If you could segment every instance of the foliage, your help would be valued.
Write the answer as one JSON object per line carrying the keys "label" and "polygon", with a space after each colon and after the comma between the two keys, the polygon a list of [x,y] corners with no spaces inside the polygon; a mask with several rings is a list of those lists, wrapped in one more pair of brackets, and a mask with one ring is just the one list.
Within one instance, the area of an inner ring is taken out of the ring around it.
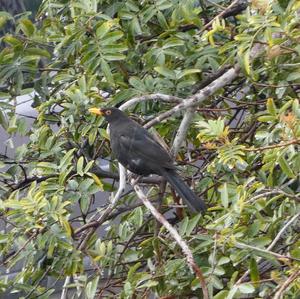
{"label": "foliage", "polygon": [[[202,296],[199,281],[190,270],[180,249],[164,228],[159,226],[132,191],[125,193],[114,210],[108,210],[110,193],[115,189],[116,163],[111,157],[105,122],[86,112],[91,106],[117,106],[134,97],[157,93],[187,98],[198,92],[197,86],[225,66],[239,64],[242,69],[238,78],[201,103],[186,138],[187,147],[181,148],[179,155],[182,175],[195,185],[195,190],[202,195],[210,208],[204,216],[170,212],[165,214],[192,250],[197,263],[204,274],[211,297],[218,299],[251,297],[262,298],[274,295],[288,278],[299,269],[300,250],[299,245],[300,158],[299,149],[300,138],[299,73],[300,58],[299,1],[256,1],[237,15],[217,16],[231,1],[165,0],[156,1],[60,0],[43,0],[34,23],[26,13],[13,17],[5,12],[0,12],[0,26],[13,19],[16,25],[15,33],[1,37],[0,68],[0,123],[8,135],[5,145],[15,151],[1,153],[0,200],[2,230],[0,237],[1,262],[8,274],[19,264],[22,270],[12,279],[2,275],[0,286],[2,292],[18,292],[26,298],[48,298],[60,280],[70,281],[68,287],[76,290],[75,298],[141,298],[171,296],[185,298]],[[141,101],[128,110],[143,121],[169,109],[174,104],[163,102],[158,97],[156,101]],[[156,125],[156,129],[167,143],[171,145],[182,118],[178,113]],[[37,117],[30,126],[18,108],[21,95],[30,95]],[[296,277],[284,291],[284,298],[297,298],[300,280]],[[175,199],[171,192],[167,192],[161,209],[168,212]],[[15,136],[28,136],[28,142],[20,146],[14,144]],[[104,205],[94,205],[95,197],[99,193],[106,198]],[[110,171],[105,171],[99,167],[98,160],[109,161]],[[50,276],[55,282],[47,286],[42,282]],[[154,184],[150,196],[157,197],[158,189]],[[101,234],[95,230],[101,227]]]}

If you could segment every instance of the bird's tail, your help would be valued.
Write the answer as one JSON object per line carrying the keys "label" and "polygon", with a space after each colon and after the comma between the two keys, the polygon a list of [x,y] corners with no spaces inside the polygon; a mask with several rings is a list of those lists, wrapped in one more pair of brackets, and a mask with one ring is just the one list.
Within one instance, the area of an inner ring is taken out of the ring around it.
{"label": "bird's tail", "polygon": [[161,174],[170,184],[187,205],[193,212],[204,212],[206,209],[206,205],[203,200],[198,197],[186,184],[176,172],[175,170],[166,169],[162,169]]}

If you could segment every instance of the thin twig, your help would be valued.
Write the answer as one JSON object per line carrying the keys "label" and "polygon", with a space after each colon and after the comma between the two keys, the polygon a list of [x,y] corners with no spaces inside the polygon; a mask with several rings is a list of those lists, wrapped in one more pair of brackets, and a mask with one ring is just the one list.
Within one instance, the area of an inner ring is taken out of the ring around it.
{"label": "thin twig", "polygon": [[200,32],[202,32],[209,28],[213,23],[216,19],[221,18],[234,6],[241,0],[236,0],[234,1],[224,10],[215,17],[209,22],[202,27]]}
{"label": "thin twig", "polygon": [[287,289],[290,285],[294,281],[300,276],[300,269],[296,271],[280,286],[279,290],[275,293],[273,299],[278,299],[282,298],[282,295],[285,290],[287,290]]}
{"label": "thin twig", "polygon": [[17,251],[6,260],[0,263],[0,266],[6,265],[7,264],[21,253],[26,247],[40,232],[40,230],[38,230],[30,236],[26,241],[18,250],[19,251]]}
{"label": "thin twig", "polygon": [[67,299],[68,289],[68,285],[70,282],[70,278],[72,277],[68,276],[67,276],[65,280],[64,284],[62,288],[63,289],[61,294],[61,298],[59,299]]}
{"label": "thin twig", "polygon": [[237,248],[245,248],[250,249],[264,253],[269,254],[279,259],[297,260],[298,262],[299,259],[294,258],[271,251],[267,249],[264,249],[250,245],[244,243],[238,242],[235,243],[235,244]]}
{"label": "thin twig", "polygon": [[105,221],[115,207],[123,192],[125,188],[126,184],[126,170],[119,162],[119,174],[120,176],[119,185],[118,189],[116,193],[112,198],[109,205],[108,206],[105,211],[101,214],[97,220],[98,226],[93,226],[84,236],[78,248],[79,250],[83,250],[85,247],[89,239],[100,225]]}
{"label": "thin twig", "polygon": [[[299,218],[300,214],[299,212],[298,214],[294,215],[284,226],[279,232],[272,242],[267,248],[267,250],[272,250],[272,249],[280,239],[282,235],[287,229],[295,220]],[[236,286],[244,282],[245,278],[249,275],[250,271],[248,269],[239,279],[235,284],[235,286]],[[263,258],[259,257],[257,262],[261,261],[261,259]]]}
{"label": "thin twig", "polygon": [[284,147],[295,144],[300,144],[300,139],[293,139],[293,140],[286,142],[284,142],[272,145],[256,148],[245,148],[242,150],[246,151],[250,151],[254,152],[259,151],[263,151],[265,150],[277,148]]}
{"label": "thin twig", "polygon": [[297,220],[298,218],[299,220],[300,214],[299,212],[298,214],[294,215],[282,228],[278,233],[271,243],[268,247],[268,250],[271,250],[280,239],[282,235],[283,234],[285,233],[289,226],[291,226],[293,222]]}

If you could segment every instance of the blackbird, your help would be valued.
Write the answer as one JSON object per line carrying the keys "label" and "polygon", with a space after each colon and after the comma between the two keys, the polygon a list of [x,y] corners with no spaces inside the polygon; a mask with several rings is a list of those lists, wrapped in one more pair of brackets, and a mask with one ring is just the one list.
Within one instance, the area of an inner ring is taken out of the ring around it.
{"label": "blackbird", "polygon": [[95,114],[104,116],[110,126],[110,139],[112,151],[113,153],[121,164],[135,174],[141,175],[158,174],[166,179],[193,212],[200,212],[206,210],[206,205],[185,183],[177,173],[172,159],[167,152],[152,136],[148,131],[136,122],[128,117],[125,113],[118,109],[113,107],[114,108],[90,108],[89,111]]}

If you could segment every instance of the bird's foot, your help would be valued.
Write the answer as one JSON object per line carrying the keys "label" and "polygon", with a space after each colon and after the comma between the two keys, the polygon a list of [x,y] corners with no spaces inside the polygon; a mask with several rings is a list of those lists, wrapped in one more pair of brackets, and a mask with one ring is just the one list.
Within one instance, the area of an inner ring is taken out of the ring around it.
{"label": "bird's foot", "polygon": [[131,172],[129,172],[127,177],[129,182],[134,183],[132,184],[137,184],[141,178],[142,176],[135,174]]}

